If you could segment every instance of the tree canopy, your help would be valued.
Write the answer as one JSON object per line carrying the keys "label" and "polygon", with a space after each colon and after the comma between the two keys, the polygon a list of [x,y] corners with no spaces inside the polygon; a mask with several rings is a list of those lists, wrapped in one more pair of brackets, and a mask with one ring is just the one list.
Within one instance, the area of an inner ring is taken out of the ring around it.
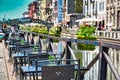
{"label": "tree canopy", "polygon": [[75,12],[78,13],[82,13],[83,7],[83,0],[75,0]]}

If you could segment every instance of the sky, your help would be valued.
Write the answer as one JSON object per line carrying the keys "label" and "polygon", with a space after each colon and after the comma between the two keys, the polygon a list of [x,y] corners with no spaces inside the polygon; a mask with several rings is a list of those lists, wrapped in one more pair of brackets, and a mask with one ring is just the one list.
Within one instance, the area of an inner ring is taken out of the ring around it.
{"label": "sky", "polygon": [[0,20],[3,20],[1,19],[5,17],[7,19],[19,18],[23,17],[22,13],[26,11],[28,11],[28,7],[29,3],[30,3],[34,0],[0,0]]}

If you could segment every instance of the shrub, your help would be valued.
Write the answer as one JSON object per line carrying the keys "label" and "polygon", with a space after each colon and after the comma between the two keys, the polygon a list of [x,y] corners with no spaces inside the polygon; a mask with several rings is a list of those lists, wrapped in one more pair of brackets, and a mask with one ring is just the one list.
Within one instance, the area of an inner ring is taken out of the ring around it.
{"label": "shrub", "polygon": [[59,37],[60,36],[62,31],[61,27],[57,26],[53,26],[55,27],[51,27],[49,31],[49,34],[53,36],[58,36]]}
{"label": "shrub", "polygon": [[47,27],[46,27],[42,25],[40,26],[36,25],[38,26],[33,26],[30,31],[33,32],[44,34],[48,34],[48,32]]}
{"label": "shrub", "polygon": [[[88,26],[83,25],[79,27],[81,28],[77,31],[76,36],[77,34],[77,39],[86,40],[96,40],[98,38],[94,36],[93,37],[93,33],[95,33],[95,26]],[[95,46],[91,44],[78,43],[77,45],[78,49],[83,50],[94,50],[95,48]]]}
{"label": "shrub", "polygon": [[30,31],[30,27],[26,26],[20,26],[20,30]]}

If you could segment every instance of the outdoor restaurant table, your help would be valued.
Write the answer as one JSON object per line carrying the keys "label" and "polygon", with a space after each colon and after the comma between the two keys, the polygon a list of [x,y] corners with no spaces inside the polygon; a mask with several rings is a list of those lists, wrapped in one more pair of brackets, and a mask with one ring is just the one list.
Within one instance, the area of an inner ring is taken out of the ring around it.
{"label": "outdoor restaurant table", "polygon": [[21,52],[17,54],[13,54],[14,66],[14,71],[18,72],[19,68],[19,66],[22,66],[28,64],[27,60],[28,62],[27,56],[28,58],[28,54],[34,54],[47,53],[45,52],[32,52],[32,51],[29,53]]}
{"label": "outdoor restaurant table", "polygon": [[[14,71],[16,71],[17,73],[18,69],[18,66],[21,65],[25,64],[26,66],[26,60],[27,54],[23,52],[18,53],[14,54],[13,55],[12,60],[13,58],[14,64],[13,63],[14,67]],[[24,64],[23,62],[24,60]]]}
{"label": "outdoor restaurant table", "polygon": [[[54,70],[62,70],[61,72],[67,72],[65,71],[64,71],[59,67],[62,67],[60,66],[66,67],[67,70],[67,67],[70,67],[70,65],[74,65],[74,71],[78,71],[78,67],[75,67],[81,64],[77,63],[79,64],[68,64],[64,63],[66,64],[63,63],[65,60],[52,60],[54,61],[48,60],[38,60],[35,62],[37,64],[35,65],[30,66],[32,65],[28,66],[30,65],[27,66],[22,66],[20,69],[20,78],[25,78],[25,80],[27,80],[26,77],[26,76],[30,76],[29,77],[33,76],[33,80],[36,80],[39,75],[40,76],[41,76],[43,68],[44,66],[44,68],[47,67],[46,70],[49,70],[47,69],[51,67],[52,68],[56,66],[56,69]],[[64,61],[60,63],[62,63],[63,64],[58,64],[59,61]],[[50,62],[54,62],[55,61],[58,63],[52,63]],[[42,65],[38,63],[44,63],[45,65],[42,64]],[[83,68],[80,68],[80,70],[83,70]],[[69,58],[68,60],[66,59],[66,61],[69,61]],[[79,61],[77,60],[72,60],[75,61]],[[43,75],[47,75],[49,74],[45,74]],[[52,76],[52,71],[51,74]],[[28,75],[31,74],[33,75]],[[35,78],[36,75],[36,79]]]}
{"label": "outdoor restaurant table", "polygon": [[[30,77],[31,79],[31,74],[32,72],[33,80],[35,80],[35,75],[34,74],[36,70],[36,66],[27,66],[29,67],[23,66],[20,70],[20,80],[24,80],[22,79],[25,78],[25,80],[28,80],[26,79],[27,75],[24,74],[28,74]],[[40,67],[38,67],[38,72],[41,72],[42,70],[42,68]]]}

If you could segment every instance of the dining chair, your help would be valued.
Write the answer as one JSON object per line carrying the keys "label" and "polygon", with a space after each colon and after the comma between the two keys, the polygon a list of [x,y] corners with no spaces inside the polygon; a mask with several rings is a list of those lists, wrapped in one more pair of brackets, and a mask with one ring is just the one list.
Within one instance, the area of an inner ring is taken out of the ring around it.
{"label": "dining chair", "polygon": [[[33,78],[33,80],[35,80],[36,69],[36,65],[35,62],[37,61],[48,60],[49,54],[47,53],[40,53],[38,54],[28,54],[28,66],[21,66],[20,72],[20,76],[22,77],[19,77],[23,79],[22,80],[24,79],[27,80],[27,76],[29,76],[30,80],[31,80],[31,75]],[[38,71],[40,75],[41,73],[41,67],[38,67]],[[39,66],[43,66],[43,64],[39,64]]]}

